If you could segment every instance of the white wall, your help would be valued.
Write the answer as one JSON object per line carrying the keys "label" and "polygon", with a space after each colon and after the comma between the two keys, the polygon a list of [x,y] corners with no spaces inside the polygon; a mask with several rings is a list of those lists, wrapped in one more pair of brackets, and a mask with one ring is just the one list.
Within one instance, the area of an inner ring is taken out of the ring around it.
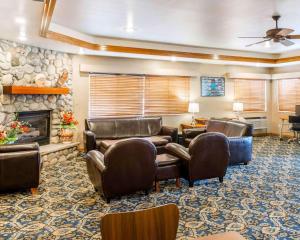
{"label": "white wall", "polygon": [[[277,134],[279,134],[279,125],[281,122],[280,117],[291,115],[294,113],[290,112],[279,112],[278,97],[277,99],[278,93],[278,85],[277,80],[272,80],[272,86],[271,90],[273,102],[272,103],[272,115],[271,120],[272,118],[271,125],[271,132]],[[289,66],[283,67],[270,69],[270,70],[272,74],[281,73],[285,73],[300,72],[300,65],[291,65],[293,66]],[[288,135],[291,134],[288,128],[290,127],[286,126],[284,128],[284,135]]]}
{"label": "white wall", "polygon": [[[200,112],[196,117],[230,117],[234,116],[232,111],[233,95],[233,79],[225,79],[225,97],[200,97],[200,76],[223,76],[227,73],[269,73],[269,69],[265,68],[221,65],[206,64],[164,61],[132,59],[124,58],[102,57],[77,55],[73,57],[73,70],[74,108],[75,114],[80,123],[79,130],[79,140],[82,140],[82,132],[84,128],[84,119],[88,117],[88,103],[89,81],[88,73],[80,73],[80,64],[93,65],[97,66],[97,70],[103,73],[127,73],[163,75],[181,75],[192,76],[190,90],[191,101],[196,101],[200,103]],[[189,123],[191,120],[191,114],[182,114],[184,115],[164,116],[163,118],[164,124],[170,126],[179,127],[180,123],[184,122]],[[267,116],[271,122],[271,114],[263,113],[248,113],[247,116]],[[268,80],[267,89],[268,99],[271,100],[270,87],[270,83]],[[268,109],[271,109],[271,102],[268,101]]]}

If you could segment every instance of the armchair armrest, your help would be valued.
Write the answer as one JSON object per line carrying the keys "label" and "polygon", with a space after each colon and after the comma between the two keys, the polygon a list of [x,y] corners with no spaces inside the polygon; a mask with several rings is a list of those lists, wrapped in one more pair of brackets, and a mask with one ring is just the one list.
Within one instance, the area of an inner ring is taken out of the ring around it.
{"label": "armchair armrest", "polygon": [[84,133],[85,148],[86,152],[88,152],[92,150],[95,150],[96,148],[96,137],[95,133],[91,132],[93,131],[85,130]]}
{"label": "armchair armrest", "polygon": [[103,172],[106,168],[104,161],[104,155],[100,152],[96,150],[92,150],[87,153],[86,158],[101,172]]}
{"label": "armchair armrest", "polygon": [[230,156],[230,164],[243,163],[248,163],[252,158],[252,146],[253,138],[249,136],[247,137],[230,137],[228,138],[229,142]]}
{"label": "armchair armrest", "polygon": [[167,135],[172,137],[172,142],[177,142],[178,136],[178,128],[164,126],[163,125],[159,134],[160,135]]}
{"label": "armchair armrest", "polygon": [[28,144],[14,144],[0,145],[0,153],[18,152],[23,151],[39,151],[39,144],[37,143],[30,143]]}
{"label": "armchair armrest", "polygon": [[190,159],[190,154],[188,153],[188,149],[181,145],[176,143],[168,143],[165,148],[171,154],[176,156],[181,159],[189,161]]}
{"label": "armchair armrest", "polygon": [[194,128],[192,129],[183,129],[182,134],[182,135],[184,139],[189,138],[193,139],[194,138],[199,135],[206,132],[206,128]]}

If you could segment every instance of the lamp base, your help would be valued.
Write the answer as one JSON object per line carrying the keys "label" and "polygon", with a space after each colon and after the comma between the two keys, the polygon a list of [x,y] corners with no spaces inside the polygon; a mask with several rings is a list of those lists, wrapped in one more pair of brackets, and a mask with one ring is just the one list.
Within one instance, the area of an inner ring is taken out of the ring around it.
{"label": "lamp base", "polygon": [[194,126],[196,125],[195,117],[193,116],[192,115],[192,120],[191,125]]}

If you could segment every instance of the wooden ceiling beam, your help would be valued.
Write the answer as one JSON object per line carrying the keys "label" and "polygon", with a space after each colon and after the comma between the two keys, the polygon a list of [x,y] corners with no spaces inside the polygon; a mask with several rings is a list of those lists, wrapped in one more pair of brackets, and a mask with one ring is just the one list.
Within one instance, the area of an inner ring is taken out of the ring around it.
{"label": "wooden ceiling beam", "polygon": [[274,59],[270,58],[248,57],[242,56],[222,55],[202,53],[192,52],[186,52],[165,50],[144,48],[129,47],[125,46],[107,45],[102,45],[75,38],[70,36],[59,33],[53,31],[49,31],[49,28],[56,3],[56,0],[45,0],[41,25],[40,34],[43,37],[62,42],[76,46],[92,50],[99,51],[101,50],[110,52],[136,54],[158,56],[166,56],[182,58],[188,58],[208,60],[216,60],[236,62],[260,63],[271,64],[276,64],[292,62],[300,61],[300,56]]}
{"label": "wooden ceiling beam", "polygon": [[56,4],[56,0],[44,0],[44,5],[41,24],[40,31],[40,35],[45,38],[48,31],[51,21],[54,10]]}

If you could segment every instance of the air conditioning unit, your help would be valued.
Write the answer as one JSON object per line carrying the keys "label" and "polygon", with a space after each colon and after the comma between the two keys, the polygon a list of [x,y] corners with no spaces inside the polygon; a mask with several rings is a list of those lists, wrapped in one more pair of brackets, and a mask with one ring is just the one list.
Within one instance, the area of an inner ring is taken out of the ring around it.
{"label": "air conditioning unit", "polygon": [[267,117],[245,117],[246,122],[252,124],[253,124],[253,129],[256,130],[262,130],[266,131],[267,134],[268,124]]}

